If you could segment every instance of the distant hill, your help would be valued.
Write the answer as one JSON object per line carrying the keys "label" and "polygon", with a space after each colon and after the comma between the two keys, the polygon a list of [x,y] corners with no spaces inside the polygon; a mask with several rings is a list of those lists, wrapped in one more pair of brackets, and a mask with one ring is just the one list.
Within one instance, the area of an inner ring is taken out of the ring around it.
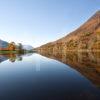
{"label": "distant hill", "polygon": [[29,45],[22,45],[22,48],[25,50],[33,50],[33,47]]}
{"label": "distant hill", "polygon": [[85,23],[76,30],[70,33],[66,36],[60,39],[53,42],[48,43],[37,48],[35,49],[39,50],[37,51],[41,53],[45,52],[50,53],[54,53],[59,52],[66,53],[66,50],[100,50],[100,11],[97,12]]}
{"label": "distant hill", "polygon": [[[0,39],[0,49],[2,50],[7,48],[9,43]],[[22,49],[27,50],[33,50],[33,47],[29,45],[22,45]]]}
{"label": "distant hill", "polygon": [[7,48],[8,44],[8,42],[1,40],[0,41],[0,48]]}

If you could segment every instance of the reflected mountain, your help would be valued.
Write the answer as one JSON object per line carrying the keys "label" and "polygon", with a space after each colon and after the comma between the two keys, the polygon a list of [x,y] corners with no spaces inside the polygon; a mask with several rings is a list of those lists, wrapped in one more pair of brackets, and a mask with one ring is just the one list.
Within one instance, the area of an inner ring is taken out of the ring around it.
{"label": "reflected mountain", "polygon": [[41,52],[40,54],[49,58],[57,60],[63,63],[68,65],[72,68],[76,70],[81,74],[91,81],[95,86],[100,87],[100,52],[86,51],[82,52],[84,51],[74,52],[75,51],[71,52],[69,51],[67,52],[65,53],[67,54],[59,53],[60,52],[53,53]]}
{"label": "reflected mountain", "polygon": [[8,54],[4,54],[0,55],[0,63],[5,62],[3,61],[9,60],[10,62],[21,61],[22,61],[23,57],[31,56],[33,54],[31,53],[20,54],[10,53]]}
{"label": "reflected mountain", "polygon": [[0,55],[0,63],[9,59],[8,58],[6,55]]}

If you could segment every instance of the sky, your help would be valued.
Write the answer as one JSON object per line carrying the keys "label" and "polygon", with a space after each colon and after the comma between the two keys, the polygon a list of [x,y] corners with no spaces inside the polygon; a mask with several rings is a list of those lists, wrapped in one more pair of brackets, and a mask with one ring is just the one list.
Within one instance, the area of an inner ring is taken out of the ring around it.
{"label": "sky", "polygon": [[37,47],[44,44],[48,42],[51,42],[64,36],[65,36],[76,29],[91,17],[96,11],[100,10],[100,0],[0,0],[0,39],[10,42],[14,41],[14,42],[29,45],[27,44],[34,46],[32,47]]}

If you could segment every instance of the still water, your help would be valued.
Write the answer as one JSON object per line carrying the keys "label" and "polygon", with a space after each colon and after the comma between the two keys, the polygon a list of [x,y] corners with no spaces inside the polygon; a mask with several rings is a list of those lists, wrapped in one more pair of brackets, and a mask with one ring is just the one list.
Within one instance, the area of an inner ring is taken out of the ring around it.
{"label": "still water", "polygon": [[[68,59],[66,57],[66,62],[64,57],[64,60],[62,56],[60,60],[60,55],[59,57],[48,55],[43,56],[38,54],[27,54],[25,55],[0,55],[0,100],[100,100],[100,69],[98,64],[97,63],[90,65],[89,63],[89,61],[85,67],[84,63],[82,61],[79,65],[75,60],[76,59],[74,56],[74,62],[70,59],[72,58]],[[98,67],[95,69],[90,67],[93,66],[92,65]],[[86,66],[89,66],[88,70],[87,67]],[[86,59],[85,63],[87,61]]]}

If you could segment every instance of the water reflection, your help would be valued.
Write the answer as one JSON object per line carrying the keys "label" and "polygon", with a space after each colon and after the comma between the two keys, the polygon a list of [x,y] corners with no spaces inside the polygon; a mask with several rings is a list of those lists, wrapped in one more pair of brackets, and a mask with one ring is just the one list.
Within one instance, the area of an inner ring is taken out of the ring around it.
{"label": "water reflection", "polygon": [[[42,52],[41,55],[45,56],[49,58],[57,60],[63,63],[68,65],[73,68],[79,72],[92,82],[96,87],[100,87],[100,52],[84,52],[80,51],[78,52],[74,52],[70,51],[72,52],[66,52],[66,54],[56,53],[53,54],[53,53]],[[10,54],[0,55],[0,63],[4,61],[8,60],[13,63],[17,61],[22,61],[24,56],[28,56],[32,55],[32,53],[24,54],[11,54],[13,53]]]}
{"label": "water reflection", "polygon": [[[67,52],[66,54],[62,54],[58,53],[55,54],[41,53],[41,55],[37,54],[12,54],[0,55],[0,62],[2,62],[0,65],[0,99],[3,100],[75,100],[100,100],[100,89],[97,87],[100,87],[100,53],[98,52]],[[40,70],[36,70],[39,66],[41,67]],[[57,59],[55,60],[51,60],[53,59]],[[51,58],[53,58],[52,59],[48,59]],[[43,55],[45,56],[40,56]],[[14,63],[9,63],[12,62]],[[64,63],[59,63],[62,62]]]}
{"label": "water reflection", "polygon": [[100,52],[98,51],[99,52],[93,51],[95,52],[91,51],[81,51],[73,52],[75,51],[71,52],[70,51],[66,52],[66,54],[58,53],[49,53],[49,54],[46,52],[47,53],[43,52],[42,51],[41,55],[46,56],[46,57],[54,59],[59,61],[63,63],[68,65],[73,68],[79,72],[93,83],[96,87],[100,87]]}
{"label": "water reflection", "polygon": [[18,54],[10,53],[8,54],[4,54],[0,55],[0,63],[2,63],[4,61],[8,60],[13,63],[13,62],[18,61],[22,61],[24,56],[31,56],[32,54],[33,53],[23,54]]}

